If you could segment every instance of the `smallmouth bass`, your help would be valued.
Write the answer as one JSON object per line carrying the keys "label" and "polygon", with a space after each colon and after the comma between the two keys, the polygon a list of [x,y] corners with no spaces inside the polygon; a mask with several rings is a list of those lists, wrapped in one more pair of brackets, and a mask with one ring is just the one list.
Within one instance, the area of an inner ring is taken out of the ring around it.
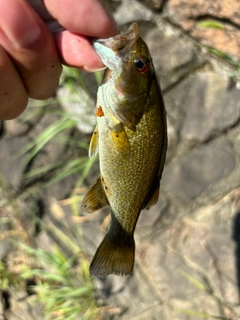
{"label": "smallmouth bass", "polygon": [[100,177],[85,196],[80,207],[82,212],[91,213],[109,204],[111,211],[111,224],[109,230],[98,248],[90,266],[90,274],[101,278],[111,274],[128,275],[132,273],[134,264],[135,246],[133,234],[141,210],[148,209],[158,201],[160,181],[164,165],[167,147],[167,137],[166,114],[161,90],[157,80],[150,54],[147,46],[139,35],[137,23],[133,23],[127,32],[108,39],[99,39],[94,42],[94,47],[107,67],[102,84],[98,89],[96,106],[97,126],[90,141],[89,157],[99,153]]}

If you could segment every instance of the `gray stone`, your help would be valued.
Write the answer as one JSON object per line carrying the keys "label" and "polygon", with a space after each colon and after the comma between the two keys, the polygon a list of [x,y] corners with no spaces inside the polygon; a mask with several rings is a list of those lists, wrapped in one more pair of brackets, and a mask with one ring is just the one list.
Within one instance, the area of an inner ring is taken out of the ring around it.
{"label": "gray stone", "polygon": [[[4,130],[6,133],[8,137],[19,137],[24,135],[28,135],[29,131],[35,127],[40,121],[43,116],[44,116],[45,108],[48,104],[48,102],[47,101],[41,102],[39,100],[29,99],[28,101],[28,105],[26,109],[23,113],[22,115],[15,119],[4,121]],[[41,110],[40,108],[41,105]]]}
{"label": "gray stone", "polygon": [[150,6],[152,9],[157,10],[161,9],[162,6],[164,2],[164,0],[139,0],[139,2],[143,2]]}
{"label": "gray stone", "polygon": [[[13,249],[13,245],[8,231],[11,230],[11,222],[10,224],[11,219],[9,218],[7,218],[7,214],[6,214],[0,209],[0,261],[7,257],[8,253]],[[3,218],[4,217],[8,219],[4,222],[3,221],[1,218]],[[3,195],[4,197],[4,194],[1,194],[1,199]]]}
{"label": "gray stone", "polygon": [[24,135],[28,131],[29,127],[30,126],[26,123],[21,123],[20,118],[16,118],[18,119],[9,120],[4,122],[4,128],[9,136],[13,136],[18,137]]}
{"label": "gray stone", "polygon": [[220,138],[203,145],[185,156],[181,158],[177,162],[173,162],[166,166],[163,173],[163,179],[162,186],[175,197],[175,196],[184,201],[188,201],[198,196],[212,184],[217,182],[229,173],[235,166],[235,162],[233,150],[231,143],[226,138]]}
{"label": "gray stone", "polygon": [[[171,131],[174,131],[173,135],[177,137],[179,136],[179,132],[183,121],[186,115],[186,112],[188,104],[188,96],[189,88],[191,85],[191,78],[186,78],[186,79],[182,81],[176,86],[166,93],[164,94],[164,98],[167,114],[168,123],[170,122],[171,126],[170,127]],[[199,99],[198,96],[197,99]]]}
{"label": "gray stone", "polygon": [[[26,292],[22,292],[20,296],[19,291],[16,295],[16,293],[12,291],[10,292],[11,296],[11,309],[6,314],[6,319],[9,320],[33,320],[44,319],[43,310],[43,306],[38,303],[34,295],[29,297],[28,299],[26,296]],[[26,297],[25,299],[23,298]]]}
{"label": "gray stone", "polygon": [[165,197],[160,193],[159,199],[156,205],[155,205],[148,210],[143,210],[141,213],[137,223],[137,227],[138,229],[140,228],[145,229],[149,226],[150,227],[155,224],[155,223],[159,218],[161,214],[161,211],[167,206],[167,202]]}
{"label": "gray stone", "polygon": [[153,21],[154,17],[154,16],[151,10],[144,5],[135,0],[130,0],[132,1],[126,0],[122,0],[122,2],[117,11],[115,12],[114,17],[118,24],[120,26],[131,23],[134,21]]}
{"label": "gray stone", "polygon": [[239,121],[240,117],[240,107],[239,109],[240,92],[234,84],[230,87],[230,80],[226,77],[211,73],[199,73],[191,77],[188,90],[185,92],[187,104],[186,115],[185,115],[181,130],[181,135],[182,139],[191,140],[196,142],[203,141],[207,139],[215,134],[223,131],[230,127]]}
{"label": "gray stone", "polygon": [[[64,130],[56,135],[47,142],[39,151],[32,160],[28,170],[32,171],[40,168],[50,164],[55,164],[63,160],[63,164],[56,166],[55,174],[61,170],[61,165],[63,166],[64,161],[66,163],[74,158],[77,148],[73,147],[71,150],[66,146],[66,142],[68,138],[71,129],[74,128],[70,128]],[[48,196],[50,197],[54,197],[58,199],[63,199],[67,195],[69,195],[79,175],[70,175],[56,183],[50,185],[45,189]],[[58,115],[52,114],[46,114],[41,120],[37,126],[31,132],[31,137],[33,140],[37,137],[53,124],[58,122],[60,118]],[[46,171],[31,177],[24,181],[27,183],[27,184],[39,179],[44,178],[45,182],[53,176]]]}
{"label": "gray stone", "polygon": [[[109,314],[102,316],[103,319],[144,320],[202,320],[202,316],[193,312],[216,316],[227,319],[240,319],[240,309],[236,306],[239,301],[240,257],[239,224],[240,200],[240,127],[239,93],[233,81],[224,76],[233,72],[223,60],[216,59],[204,52],[177,28],[171,25],[162,18],[168,4],[164,1],[163,13],[157,13],[145,6],[143,0],[108,0],[109,7],[115,11],[118,22],[122,29],[127,28],[134,21],[139,22],[140,32],[149,46],[162,87],[168,116],[168,130],[169,146],[166,166],[164,171],[159,202],[150,210],[141,213],[134,235],[136,246],[135,265],[133,275],[129,277],[109,276],[103,281],[96,280],[99,300],[109,308]],[[8,123],[7,130],[1,132],[0,172],[3,169],[6,180],[10,182],[10,194],[21,185],[22,191],[10,209],[14,214],[16,209],[20,212],[24,231],[31,237],[38,248],[49,250],[54,246],[59,246],[70,256],[73,250],[63,238],[59,237],[56,228],[75,239],[80,249],[85,252],[90,261],[108,228],[108,207],[101,211],[85,216],[74,216],[68,197],[79,173],[46,188],[41,188],[51,175],[38,175],[39,180],[29,180],[33,185],[26,188],[21,179],[23,168],[21,159],[14,160],[13,154],[20,146],[40,135],[48,127],[60,119],[59,113],[54,115],[54,109],[50,109],[51,114],[45,114],[49,109],[44,107],[39,121],[33,120],[30,124],[31,130],[19,124],[18,120]],[[5,319],[43,319],[41,306],[35,303],[35,296],[24,299],[25,291],[16,286],[11,290],[12,308]],[[62,159],[68,161],[87,154],[78,149],[77,143],[69,148],[52,139],[36,157],[32,163],[32,169]],[[95,119],[94,110],[80,101],[72,104],[70,91],[66,89],[59,98],[70,104],[69,111],[84,116],[85,111],[89,112],[89,118],[79,121],[84,132],[91,132],[91,118]],[[43,219],[47,231],[36,232],[34,218],[38,211],[38,199],[44,199],[45,206]],[[99,171],[97,165],[92,168],[91,173],[77,191],[78,196],[83,196],[85,186],[94,183]],[[87,136],[74,129],[76,141],[89,141]],[[15,252],[7,255],[7,264],[17,263],[18,259]],[[0,257],[8,253],[7,244],[0,244]],[[94,99],[95,94],[93,88],[88,87],[89,99]],[[26,135],[26,141],[14,137],[22,134]],[[145,0],[160,5],[161,0]],[[62,137],[66,138],[70,132],[66,130]],[[54,199],[65,199],[60,203]],[[0,302],[0,314],[3,313]]]}
{"label": "gray stone", "polygon": [[[239,311],[233,307],[238,303],[238,289],[234,282],[237,253],[235,249],[236,245],[232,239],[234,226],[239,218],[235,219],[238,205],[231,202],[239,196],[239,190],[234,190],[217,203],[199,208],[189,217],[175,219],[171,227],[159,233],[149,241],[137,245],[136,252],[136,264],[133,277],[121,285],[122,289],[119,293],[115,293],[110,300],[112,304],[124,302],[126,298],[131,299],[129,312],[119,318],[126,319],[145,319],[157,319],[157,312],[161,312],[163,319],[177,319],[181,320],[194,319],[201,319],[200,313],[222,317],[227,317],[228,312],[234,315],[233,319],[238,319]],[[142,303],[138,300],[143,291],[148,292],[147,297],[143,297]],[[112,278],[112,284],[116,283],[116,278]],[[195,316],[190,316],[190,312],[196,312]],[[239,246],[239,235],[237,240]]]}
{"label": "gray stone", "polygon": [[21,182],[21,179],[25,164],[24,162],[25,156],[19,156],[18,153],[29,141],[28,137],[24,137],[18,138],[7,138],[0,140],[0,171],[7,183],[11,186],[15,188],[19,186]]}
{"label": "gray stone", "polygon": [[45,230],[42,230],[37,236],[35,239],[36,242],[35,243],[37,248],[41,249],[47,252],[52,252],[53,246],[54,248],[55,242],[53,240]]}
{"label": "gray stone", "polygon": [[[167,114],[167,133],[168,145],[167,149],[166,162],[174,156],[176,152],[179,139],[177,125],[178,127],[177,121],[175,121],[171,118],[169,114]],[[166,108],[168,108],[168,105],[166,105]]]}
{"label": "gray stone", "polygon": [[[73,92],[72,92],[66,87],[62,87],[58,90],[58,94],[60,101],[62,101],[61,105],[65,111],[69,113],[69,117],[77,121],[76,127],[82,132],[87,133],[91,133],[96,125],[96,121],[94,113],[95,113],[95,104],[92,98],[90,97],[89,92],[86,91],[78,85],[75,86],[79,89]],[[95,94],[98,92],[96,90]]]}
{"label": "gray stone", "polygon": [[147,43],[152,56],[155,68],[161,84],[162,89],[165,90],[169,86],[188,74],[192,69],[194,67],[200,64],[194,48],[189,42],[187,45],[183,38],[180,38],[173,34],[166,34],[166,32],[160,31],[156,28],[149,32],[146,38]]}

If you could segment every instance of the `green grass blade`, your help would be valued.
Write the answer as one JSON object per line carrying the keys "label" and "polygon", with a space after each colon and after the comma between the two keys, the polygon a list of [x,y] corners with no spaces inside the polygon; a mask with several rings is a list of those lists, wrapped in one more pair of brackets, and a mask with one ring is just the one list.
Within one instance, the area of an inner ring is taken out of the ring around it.
{"label": "green grass blade", "polygon": [[68,176],[77,172],[81,172],[85,167],[89,160],[87,156],[76,159],[75,159],[69,162],[63,167],[61,169],[53,178],[49,179],[47,183],[46,182],[46,186],[48,186],[61,180]]}
{"label": "green grass blade", "polygon": [[51,233],[64,245],[74,254],[72,255],[76,255],[80,254],[81,251],[79,247],[71,240],[69,236],[68,236],[62,231],[52,223],[48,223],[48,225],[45,225],[45,230]]}
{"label": "green grass blade", "polygon": [[62,166],[66,162],[64,161],[60,161],[56,162],[42,166],[27,172],[23,174],[23,178],[25,179],[32,178],[38,175],[43,174],[47,172]]}
{"label": "green grass blade", "polygon": [[28,152],[29,152],[29,154],[25,161],[28,163],[43,147],[45,145],[50,141],[59,133],[74,126],[76,123],[76,121],[63,117],[63,118],[58,121],[60,122],[54,123],[51,125],[46,129],[32,142],[28,144],[23,148],[22,148],[18,154],[18,156],[22,155]]}
{"label": "green grass blade", "polygon": [[195,311],[190,310],[180,309],[179,311],[182,313],[194,316],[195,317],[200,317],[204,319],[210,319],[227,320],[231,320],[231,318],[227,318],[225,317],[212,315],[208,314]]}
{"label": "green grass blade", "polygon": [[188,281],[194,285],[200,290],[208,293],[212,293],[212,291],[211,291],[199,281],[186,272],[182,270],[180,270],[180,272]]}
{"label": "green grass blade", "polygon": [[215,20],[204,20],[202,21],[201,21],[197,23],[197,27],[204,28],[212,28],[222,30],[224,30],[224,28],[223,24]]}

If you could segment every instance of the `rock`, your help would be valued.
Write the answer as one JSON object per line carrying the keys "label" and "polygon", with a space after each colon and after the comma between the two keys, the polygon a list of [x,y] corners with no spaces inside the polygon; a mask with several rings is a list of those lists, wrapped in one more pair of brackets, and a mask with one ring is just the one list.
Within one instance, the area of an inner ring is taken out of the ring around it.
{"label": "rock", "polygon": [[[160,232],[144,244],[143,241],[136,249],[136,264],[133,277],[129,278],[126,282],[118,285],[119,293],[115,293],[110,300],[112,305],[121,305],[126,299],[130,299],[128,317],[124,314],[120,319],[158,319],[157,315],[161,314],[165,319],[188,320],[191,313],[195,319],[201,319],[200,314],[211,315],[222,317],[227,317],[231,313],[234,319],[238,319],[239,313],[234,307],[238,301],[238,289],[234,284],[233,278],[236,272],[236,265],[235,244],[232,238],[234,220],[238,223],[239,218],[235,219],[236,212],[239,208],[239,204],[233,205],[233,201],[239,196],[239,190],[234,190],[216,203],[199,208],[192,213],[191,217],[176,218],[171,227]],[[143,290],[148,290],[148,296],[139,300]],[[116,279],[112,279],[114,285],[116,285]],[[239,246],[239,236],[236,240]],[[234,226],[238,230],[239,226]]]}
{"label": "rock", "polygon": [[[39,152],[36,154],[28,165],[26,173],[33,171],[40,168],[51,164],[56,165],[54,173],[55,177],[59,173],[61,173],[61,168],[69,161],[74,159],[77,155],[81,156],[86,154],[86,150],[80,150],[79,146],[74,146],[74,138],[70,132],[75,128],[73,123],[69,128],[65,129],[58,133],[40,148]],[[75,183],[78,177],[78,174],[72,175],[68,176],[58,182],[51,185],[45,189],[46,194],[50,197],[55,197],[58,199],[62,199],[70,194]],[[35,130],[31,130],[31,137],[33,141],[37,138],[54,123],[58,124],[58,122],[62,119],[59,115],[53,114],[46,114],[34,129]],[[25,180],[24,182],[26,185],[31,184],[35,181],[41,180],[46,183],[53,177],[53,173],[51,173],[51,170],[45,170]],[[73,146],[69,147],[67,143],[70,135],[72,139]]]}
{"label": "rock", "polygon": [[130,0],[132,1],[126,0],[122,0],[122,2],[117,11],[115,12],[114,17],[120,27],[121,26],[131,23],[134,21],[138,22],[142,21],[146,21],[151,22],[154,20],[154,16],[151,10],[136,0]]}
{"label": "rock", "polygon": [[5,222],[2,220],[4,216],[0,209],[0,261],[2,261],[6,258],[8,254],[13,248],[13,243],[12,245],[11,239],[9,235],[9,230],[11,229],[11,225],[10,220]]}
{"label": "rock", "polygon": [[19,156],[18,154],[21,149],[24,148],[29,141],[28,137],[25,136],[20,138],[5,138],[0,141],[0,147],[1,151],[0,156],[0,169],[1,173],[6,181],[9,185],[16,189],[21,183],[22,174],[24,170],[25,165],[24,161],[27,155]]}
{"label": "rock", "polygon": [[230,3],[228,0],[214,1],[194,0],[190,2],[187,0],[169,0],[167,6],[167,10],[170,16],[176,20],[174,21],[179,21],[183,22],[187,18],[190,20],[199,17],[208,15],[213,17],[217,17],[220,19],[228,19],[232,21],[237,24],[240,24],[240,18],[238,12],[240,9],[240,5],[238,0],[232,0]]}
{"label": "rock", "polygon": [[6,318],[4,319],[11,320],[32,320],[43,319],[43,306],[36,302],[36,299],[34,295],[28,298],[25,292],[22,293],[22,297],[16,295],[12,290],[11,295],[11,306],[10,310],[6,314]]}
{"label": "rock", "polygon": [[82,88],[78,84],[78,89],[75,93],[70,91],[65,87],[61,87],[58,91],[58,95],[60,100],[62,100],[62,105],[63,109],[69,113],[69,117],[77,121],[77,127],[80,131],[85,133],[89,133],[93,132],[93,130],[96,124],[95,114],[95,105],[92,100],[88,93]]}
{"label": "rock", "polygon": [[176,35],[172,34],[168,34],[164,31],[160,31],[156,28],[149,32],[147,38],[146,36],[146,41],[149,47],[157,74],[159,77],[161,86],[164,91],[168,87],[174,83],[175,83],[183,77],[187,75],[191,70],[201,63],[194,49],[194,46],[189,43],[187,45],[183,38],[180,38]]}
{"label": "rock", "polygon": [[232,145],[226,138],[219,138],[200,147],[183,157],[176,162],[173,162],[166,166],[163,173],[163,180],[162,185],[166,191],[185,202],[195,198],[208,188],[211,184],[216,183],[229,173],[235,166],[235,162]]}
{"label": "rock", "polygon": [[[178,134],[178,130],[176,126],[177,124],[174,120],[173,122],[167,111],[167,129],[168,145],[167,149],[166,162],[173,157],[177,149],[178,141],[179,143]],[[170,107],[169,106],[168,104],[169,100],[167,100],[166,103],[166,108]]]}
{"label": "rock", "polygon": [[36,240],[36,247],[43,250],[47,252],[51,252],[52,251],[55,244],[55,242],[53,240],[45,230],[43,230],[37,235]]}
{"label": "rock", "polygon": [[148,210],[143,210],[140,215],[137,224],[137,229],[142,228],[143,230],[147,228],[148,226],[150,227],[155,224],[161,214],[161,212],[167,205],[167,201],[165,197],[160,193],[158,203],[152,207]]}
{"label": "rock", "polygon": [[222,132],[232,126],[239,121],[240,115],[238,105],[240,97],[240,90],[237,89],[235,84],[231,85],[229,78],[211,73],[198,73],[187,80],[189,88],[186,92],[187,96],[183,98],[187,103],[185,115],[180,133],[183,140],[191,140],[195,142],[202,142],[208,139],[215,134]]}
{"label": "rock", "polygon": [[149,6],[154,10],[158,10],[161,9],[164,3],[164,0],[139,0],[139,2],[141,2],[145,3]]}
{"label": "rock", "polygon": [[109,12],[110,11],[112,13],[114,13],[119,6],[121,5],[122,1],[123,0],[102,0],[102,2]]}
{"label": "rock", "polygon": [[[35,127],[40,121],[41,119],[44,115],[44,107],[43,103],[33,99],[29,99],[27,108],[23,113],[22,115],[15,119],[4,121],[4,130],[5,132],[8,137],[18,137],[26,135],[28,135],[29,131]],[[45,101],[45,106],[47,106],[49,102]],[[38,111],[41,107],[41,112]],[[42,103],[42,106],[40,107],[40,103]]]}
{"label": "rock", "polygon": [[[114,12],[119,25],[124,30],[134,21],[138,22],[141,34],[149,46],[164,93],[167,112],[169,146],[166,165],[164,170],[159,201],[152,209],[141,213],[134,235],[136,244],[134,273],[131,277],[109,276],[104,280],[92,279],[97,284],[96,295],[106,313],[101,318],[114,320],[127,319],[199,320],[203,318],[240,319],[239,300],[240,258],[240,169],[240,129],[239,90],[234,81],[227,77],[236,71],[223,59],[217,59],[181,32],[181,27],[194,37],[202,36],[201,43],[221,43],[227,51],[236,52],[232,45],[239,42],[235,28],[240,21],[235,1],[171,0],[104,0]],[[58,106],[41,109],[41,117],[32,119],[29,127],[21,127],[19,119],[0,129],[0,168],[11,185],[7,189],[10,195],[16,195],[16,201],[1,209],[11,212],[17,232],[39,248],[51,251],[54,246],[59,247],[71,260],[73,252],[81,251],[89,263],[109,227],[109,207],[86,216],[78,216],[76,211],[81,205],[72,201],[80,201],[88,185],[94,183],[100,172],[97,163],[91,168],[91,173],[76,191],[76,197],[68,199],[75,182],[80,176],[78,172],[53,185],[43,188],[56,171],[40,174],[26,183],[22,178],[24,156],[15,161],[13,154],[23,145],[39,136],[54,123],[58,124],[63,113]],[[78,146],[89,142],[89,136],[72,127],[60,135],[64,143],[60,144],[58,139],[52,139],[30,163],[27,169],[34,169],[62,160],[68,162],[87,155],[87,150]],[[11,308],[7,314],[3,314],[2,306],[5,302],[0,300],[0,314],[8,320],[23,319],[43,319],[42,306],[35,302],[36,296],[25,298],[25,290],[16,285],[7,289],[11,296]],[[68,87],[59,97],[63,104],[68,100],[70,111],[82,116],[88,109],[90,121],[95,118],[94,105],[92,111],[86,103],[79,101],[85,96],[81,93],[77,103],[72,101],[72,92]],[[18,270],[23,258],[6,243],[0,242],[0,258],[4,258],[10,270]],[[198,23],[219,13],[224,30],[200,28]],[[87,90],[89,99],[93,101],[95,96],[93,75]],[[77,73],[70,72],[66,77],[76,85],[76,94],[80,91],[79,80],[74,80]],[[89,120],[78,120],[85,133],[92,131],[84,124]],[[44,221],[46,230],[34,220],[36,216]],[[0,207],[4,202],[5,196],[0,187]],[[64,234],[77,245],[73,249]],[[6,226],[2,225],[0,235],[3,239]],[[15,213],[20,217],[21,223],[14,220]],[[159,12],[150,6],[161,6]],[[65,142],[71,140],[71,145]]]}
{"label": "rock", "polygon": [[[228,1],[230,0],[218,1],[213,1],[195,0],[190,2],[186,0],[169,0],[164,13],[173,23],[179,25],[192,36],[199,40],[203,44],[217,49],[221,51],[232,55],[238,58],[240,55],[239,42],[240,34],[239,27],[240,19],[238,13],[240,9],[240,5],[238,0]],[[216,21],[221,28],[201,27],[198,23],[207,20]]]}
{"label": "rock", "polygon": [[19,121],[19,118],[11,120],[9,120],[4,122],[5,129],[8,135],[9,136],[13,136],[17,137],[22,136],[27,133],[27,132],[29,129],[29,125],[26,123],[24,123],[24,124]]}

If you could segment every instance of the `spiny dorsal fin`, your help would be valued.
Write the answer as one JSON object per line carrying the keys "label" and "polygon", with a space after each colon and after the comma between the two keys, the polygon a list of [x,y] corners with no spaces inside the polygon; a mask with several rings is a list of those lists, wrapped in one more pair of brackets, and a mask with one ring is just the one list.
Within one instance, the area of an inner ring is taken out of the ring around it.
{"label": "spiny dorsal fin", "polygon": [[99,138],[98,127],[97,124],[93,132],[90,143],[89,150],[89,157],[90,159],[98,153],[98,140]]}
{"label": "spiny dorsal fin", "polygon": [[81,212],[90,213],[91,213],[100,209],[108,205],[108,201],[102,187],[101,180],[102,179],[98,178],[97,181],[90,189],[83,199],[81,206]]}

